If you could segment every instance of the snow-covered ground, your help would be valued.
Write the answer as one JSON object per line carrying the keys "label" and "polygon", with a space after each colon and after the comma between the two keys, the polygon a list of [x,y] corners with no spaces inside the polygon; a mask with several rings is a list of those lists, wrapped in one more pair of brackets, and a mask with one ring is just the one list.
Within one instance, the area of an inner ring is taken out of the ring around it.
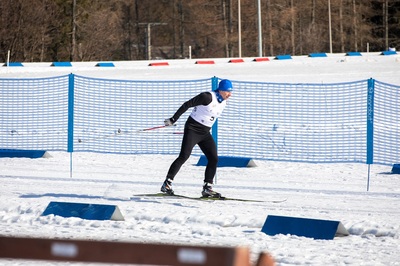
{"label": "snow-covered ground", "polygon": [[[253,261],[261,251],[269,252],[280,265],[400,265],[400,175],[389,174],[391,166],[371,165],[369,189],[367,193],[368,166],[363,164],[318,164],[256,161],[257,168],[238,168],[226,167],[218,169],[216,190],[229,197],[264,199],[288,199],[282,203],[263,202],[203,201],[135,197],[134,194],[153,193],[158,192],[170,164],[176,157],[161,155],[120,155],[85,153],[73,153],[73,174],[70,178],[70,155],[62,152],[49,152],[52,157],[39,159],[15,158],[0,158],[0,231],[2,236],[9,236],[126,241],[145,243],[165,243],[226,246],[245,246],[251,248]],[[147,61],[127,62],[115,62],[116,68],[104,68],[94,67],[96,62],[73,63],[73,67],[61,68],[50,67],[50,63],[25,63],[23,67],[0,68],[0,77],[48,77],[72,73],[83,76],[131,80],[180,80],[209,78],[213,76],[246,81],[329,83],[352,81],[370,78],[400,86],[400,56],[380,56],[377,52],[357,57],[347,57],[342,54],[330,55],[326,58],[295,57],[291,60],[263,62],[252,62],[252,58],[246,58],[244,63],[232,64],[226,59],[215,59],[216,65],[196,65],[194,60],[170,60],[169,66],[149,67]],[[351,235],[330,240],[318,240],[290,235],[268,236],[260,231],[268,215],[277,215],[341,221]],[[126,221],[96,221],[41,215],[50,201],[81,202],[118,205]],[[195,166],[199,157],[192,156],[175,178],[174,188],[177,193],[193,196],[200,195],[204,168]],[[11,260],[2,259],[0,265],[60,265],[60,263]]]}

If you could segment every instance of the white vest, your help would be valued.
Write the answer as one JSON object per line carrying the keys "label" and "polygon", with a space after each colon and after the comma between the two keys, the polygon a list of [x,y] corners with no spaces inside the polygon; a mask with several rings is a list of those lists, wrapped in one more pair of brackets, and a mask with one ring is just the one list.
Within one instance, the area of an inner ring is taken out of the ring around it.
{"label": "white vest", "polygon": [[193,119],[201,124],[206,126],[208,127],[212,127],[216,120],[221,114],[226,105],[226,101],[218,102],[215,92],[211,92],[212,98],[212,100],[210,104],[206,106],[202,105],[201,105],[194,107],[190,115]]}

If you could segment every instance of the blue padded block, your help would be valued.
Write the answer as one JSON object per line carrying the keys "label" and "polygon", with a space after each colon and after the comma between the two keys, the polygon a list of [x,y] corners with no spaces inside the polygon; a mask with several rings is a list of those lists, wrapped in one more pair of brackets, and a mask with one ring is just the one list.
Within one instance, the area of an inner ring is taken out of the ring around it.
{"label": "blue padded block", "polygon": [[277,60],[283,60],[292,59],[291,55],[278,55],[274,58]]}
{"label": "blue padded block", "polygon": [[[8,65],[10,67],[23,67],[23,64],[20,62],[9,62]],[[7,63],[6,63],[2,66],[7,66]]]}
{"label": "blue padded block", "polygon": [[380,54],[383,55],[395,55],[398,53],[395,51],[384,51]]}
{"label": "blue padded block", "polygon": [[59,67],[70,67],[72,66],[71,62],[54,62],[50,65],[52,66]]}
{"label": "blue padded block", "polygon": [[392,171],[391,170],[392,174],[400,174],[400,164],[393,164]]}
{"label": "blue padded block", "polygon": [[95,65],[98,67],[114,67],[115,65],[111,62],[100,62]]}
{"label": "blue padded block", "polygon": [[327,57],[326,53],[311,53],[310,52],[309,57]]}
{"label": "blue padded block", "polygon": [[23,150],[5,149],[0,149],[0,157],[19,158],[41,158],[45,156],[46,151],[42,150]]}
{"label": "blue padded block", "polygon": [[289,217],[268,215],[268,216],[263,226],[261,231],[271,236],[279,234],[287,234],[306,237],[317,239],[322,239],[329,240],[333,239],[337,235],[346,235],[350,234],[347,231],[339,221],[334,221],[313,219],[303,218]]}
{"label": "blue padded block", "polygon": [[[217,166],[220,167],[252,167],[256,166],[252,159],[251,158],[239,157],[223,156],[219,156],[218,158],[218,162]],[[206,166],[208,162],[207,158],[203,155],[202,155],[199,160],[197,164],[197,166]]]}
{"label": "blue padded block", "polygon": [[359,52],[348,52],[347,51],[346,56],[361,56],[363,55]]}
{"label": "blue padded block", "polygon": [[45,210],[42,215],[43,216],[52,214],[67,218],[70,217],[75,217],[90,220],[124,220],[117,206],[113,205],[90,204],[86,203],[57,202],[50,202]]}

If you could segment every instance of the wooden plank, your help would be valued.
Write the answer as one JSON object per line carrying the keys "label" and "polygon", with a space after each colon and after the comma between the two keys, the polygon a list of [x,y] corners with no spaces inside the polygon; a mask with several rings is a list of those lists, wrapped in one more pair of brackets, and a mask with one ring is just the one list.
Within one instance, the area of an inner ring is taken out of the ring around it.
{"label": "wooden plank", "polygon": [[156,244],[149,244],[122,242],[90,241],[88,240],[71,240],[26,238],[0,237],[0,258],[7,258],[33,260],[66,261],[75,262],[88,262],[111,263],[130,264],[153,265],[166,265],[181,266],[196,265],[219,266],[250,266],[250,256],[248,248],[211,247]]}
{"label": "wooden plank", "polygon": [[256,266],[276,266],[275,261],[271,255],[267,253],[264,252],[260,253],[260,254],[256,263]]}

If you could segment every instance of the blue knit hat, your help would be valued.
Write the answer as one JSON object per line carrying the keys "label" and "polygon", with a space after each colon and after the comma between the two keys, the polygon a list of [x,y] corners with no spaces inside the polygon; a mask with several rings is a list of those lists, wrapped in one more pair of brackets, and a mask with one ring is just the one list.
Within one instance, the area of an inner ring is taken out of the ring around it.
{"label": "blue knit hat", "polygon": [[229,91],[229,92],[233,90],[233,88],[232,84],[230,80],[224,79],[225,80],[221,80],[217,89],[217,90],[222,91]]}

